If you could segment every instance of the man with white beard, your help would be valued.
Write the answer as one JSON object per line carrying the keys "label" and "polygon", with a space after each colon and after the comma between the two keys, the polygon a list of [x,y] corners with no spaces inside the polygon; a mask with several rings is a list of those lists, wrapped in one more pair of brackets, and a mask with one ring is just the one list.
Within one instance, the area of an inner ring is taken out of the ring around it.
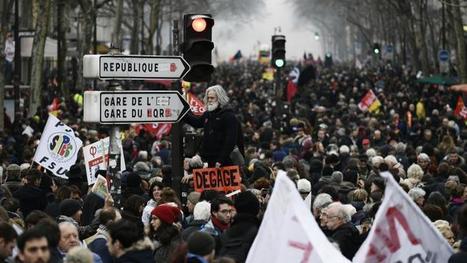
{"label": "man with white beard", "polygon": [[198,117],[191,112],[186,115],[183,120],[190,125],[196,128],[204,128],[203,143],[199,153],[203,161],[207,162],[209,167],[218,167],[238,164],[236,160],[231,160],[239,158],[242,159],[243,153],[243,136],[240,124],[235,115],[233,110],[229,106],[229,99],[224,89],[219,84],[208,88],[206,92],[204,100],[207,110],[202,116]]}

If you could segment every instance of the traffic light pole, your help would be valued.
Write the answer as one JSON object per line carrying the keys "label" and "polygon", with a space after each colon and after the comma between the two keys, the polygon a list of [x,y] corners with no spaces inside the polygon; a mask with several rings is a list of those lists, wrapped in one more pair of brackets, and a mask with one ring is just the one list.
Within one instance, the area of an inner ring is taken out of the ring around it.
{"label": "traffic light pole", "polygon": [[[171,135],[172,147],[171,153],[172,177],[172,187],[176,193],[180,196],[181,195],[180,182],[182,176],[184,172],[183,165],[183,141],[182,143],[183,134],[182,123],[174,123],[172,127]],[[180,55],[179,32],[178,24],[179,22],[178,20],[174,20],[173,33],[173,55],[177,56]],[[179,79],[173,83],[173,89],[178,91],[178,92],[182,93],[181,83]]]}
{"label": "traffic light pole", "polygon": [[[107,175],[107,179],[112,178],[112,183],[110,191],[112,197],[114,201],[115,207],[121,207],[122,203],[121,177],[120,168],[120,154],[121,154],[119,141],[120,135],[120,127],[117,125],[112,125],[109,141],[109,157]],[[114,91],[119,89],[120,85],[116,80],[111,80],[109,86],[110,90]],[[111,47],[109,54],[112,55],[116,55],[121,54],[117,48]]]}

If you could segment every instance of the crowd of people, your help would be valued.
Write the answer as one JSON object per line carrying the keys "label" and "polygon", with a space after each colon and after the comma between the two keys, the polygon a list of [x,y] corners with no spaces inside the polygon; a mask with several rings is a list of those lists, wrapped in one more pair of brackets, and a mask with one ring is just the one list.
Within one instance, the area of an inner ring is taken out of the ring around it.
{"label": "crowd of people", "polygon": [[[465,120],[454,111],[457,95],[444,86],[419,83],[411,68],[388,64],[377,68],[358,69],[345,64],[328,67],[313,64],[313,76],[301,76],[297,93],[290,102],[279,99],[277,90],[287,82],[291,68],[278,72],[282,78],[280,85],[261,76],[266,67],[250,60],[239,63],[219,65],[213,78],[215,97],[211,96],[204,85],[192,85],[190,92],[205,98],[207,112],[201,117],[188,116],[183,120],[204,133],[201,146],[196,148],[192,156],[185,156],[183,175],[173,176],[171,164],[171,146],[169,137],[156,138],[149,132],[125,125],[122,144],[127,170],[122,173],[122,200],[120,206],[115,204],[112,196],[96,194],[87,184],[82,154],[67,174],[67,180],[53,176],[31,161],[48,115],[47,105],[61,92],[49,82],[43,107],[31,118],[15,118],[14,123],[7,123],[0,142],[1,181],[0,194],[0,261],[8,262],[244,262],[258,231],[278,174],[285,174],[292,180],[325,234],[340,250],[344,256],[351,260],[367,236],[385,191],[385,180],[378,174],[388,170],[456,251],[450,262],[465,262],[467,255],[467,152]],[[238,164],[242,173],[242,191],[232,196],[210,190],[195,192],[193,188],[193,169]],[[86,145],[109,136],[109,127],[81,122],[83,103],[73,97],[61,99],[57,117],[71,127]],[[373,90],[381,104],[377,111],[360,111],[358,103],[369,90]],[[303,74],[309,74],[311,65],[304,63],[299,66]],[[174,192],[174,184],[181,184],[182,193]]]}

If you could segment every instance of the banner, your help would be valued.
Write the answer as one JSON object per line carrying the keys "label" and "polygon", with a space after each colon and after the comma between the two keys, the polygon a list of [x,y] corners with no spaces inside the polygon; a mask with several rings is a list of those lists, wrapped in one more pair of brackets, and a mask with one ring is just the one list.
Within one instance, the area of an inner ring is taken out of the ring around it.
{"label": "banner", "polygon": [[225,166],[227,167],[215,168],[211,168],[197,169],[193,170],[194,187],[195,191],[200,192],[207,190],[214,190],[225,193],[230,192],[241,189],[241,176],[239,166]]}
{"label": "banner", "polygon": [[188,103],[190,106],[191,110],[194,115],[199,116],[203,115],[206,110],[206,108],[203,102],[199,99],[195,95],[190,92],[188,92],[187,95],[187,99]]}
{"label": "banner", "polygon": [[74,131],[54,116],[50,114],[41,137],[40,142],[34,156],[33,160],[43,167],[47,169],[57,176],[68,179],[66,175],[71,166],[75,164],[79,150],[82,146],[82,142],[79,138],[75,137]]}
{"label": "banner", "polygon": [[[87,146],[83,147],[83,154],[85,163],[88,186],[95,183],[97,179],[95,173],[99,170],[107,170],[108,166],[109,157],[110,137],[105,138],[100,140]],[[121,172],[126,170],[124,155],[121,143],[122,142],[118,142],[120,150],[120,170]]]}
{"label": "banner", "polygon": [[286,175],[282,175],[277,176],[275,185],[258,233],[250,250],[246,261],[247,263],[266,262],[271,263],[278,262],[318,262],[350,262],[329,242],[327,238],[321,230],[311,213],[310,208],[305,205],[294,184]]}
{"label": "banner", "polygon": [[135,130],[138,135],[142,129],[149,133],[158,140],[160,140],[164,135],[168,135],[170,132],[172,127],[172,123],[156,123],[152,124],[146,124],[136,125]]}
{"label": "banner", "polygon": [[379,111],[379,107],[381,106],[381,103],[373,91],[370,89],[365,95],[359,103],[358,106],[361,111],[368,111],[371,113]]}
{"label": "banner", "polygon": [[353,259],[353,262],[447,262],[453,251],[445,239],[433,225],[432,223],[397,183],[389,172],[385,172],[380,175],[385,178],[387,182],[383,201],[377,213],[371,230],[367,238]]}

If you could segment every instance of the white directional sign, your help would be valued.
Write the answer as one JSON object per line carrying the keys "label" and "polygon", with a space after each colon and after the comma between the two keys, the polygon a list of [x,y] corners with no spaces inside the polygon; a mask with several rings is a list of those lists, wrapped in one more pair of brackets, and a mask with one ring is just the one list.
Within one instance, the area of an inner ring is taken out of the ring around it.
{"label": "white directional sign", "polygon": [[159,56],[119,55],[85,55],[83,59],[83,76],[86,78],[113,79],[139,80],[144,79],[180,79],[188,72],[190,68],[188,63],[181,56]]}
{"label": "white directional sign", "polygon": [[102,124],[117,124],[140,123],[169,123],[178,122],[188,111],[191,108],[184,98],[176,91],[87,91],[84,95],[84,122],[98,122]]}

